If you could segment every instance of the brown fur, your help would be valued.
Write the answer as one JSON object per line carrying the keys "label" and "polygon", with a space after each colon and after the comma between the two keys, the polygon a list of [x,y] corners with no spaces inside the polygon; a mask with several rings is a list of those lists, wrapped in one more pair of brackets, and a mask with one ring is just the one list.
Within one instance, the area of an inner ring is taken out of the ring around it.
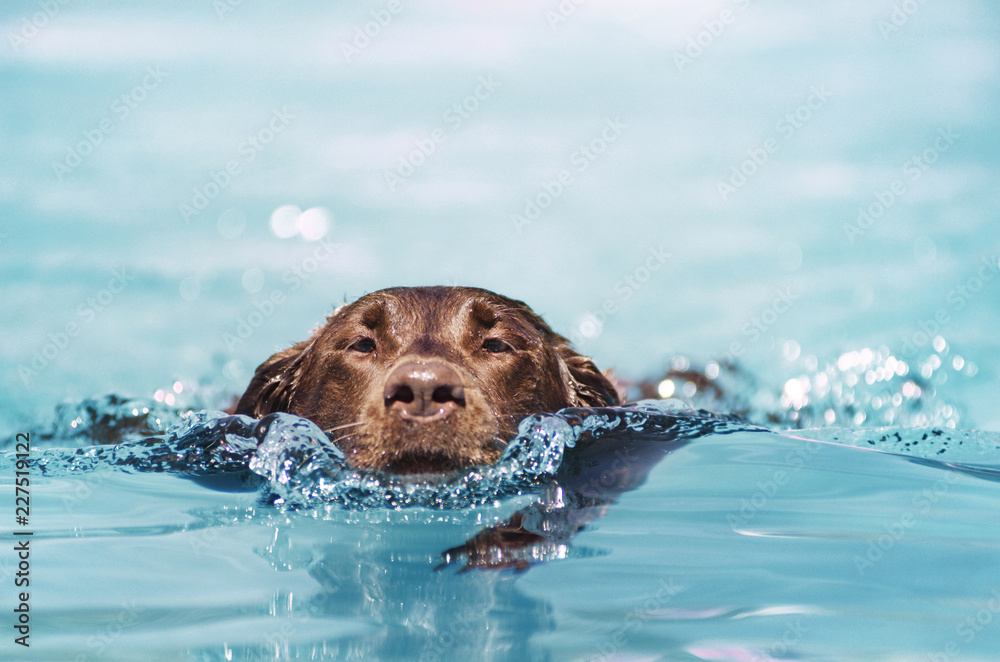
{"label": "brown fur", "polygon": [[235,411],[258,418],[273,412],[289,412],[315,421],[342,448],[353,467],[405,473],[436,472],[495,462],[523,416],[538,412],[552,412],[567,406],[599,406],[619,404],[619,396],[611,382],[523,303],[477,288],[455,287],[398,287],[374,292],[336,310],[311,338],[272,356],[259,367]]}

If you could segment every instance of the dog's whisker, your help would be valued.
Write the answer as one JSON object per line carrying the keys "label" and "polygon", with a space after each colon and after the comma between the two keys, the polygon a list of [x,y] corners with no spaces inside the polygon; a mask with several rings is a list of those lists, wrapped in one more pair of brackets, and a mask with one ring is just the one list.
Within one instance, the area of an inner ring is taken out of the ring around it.
{"label": "dog's whisker", "polygon": [[323,432],[329,435],[334,432],[352,427],[361,426],[367,423],[364,421],[359,421],[357,422],[344,424],[324,429]]}

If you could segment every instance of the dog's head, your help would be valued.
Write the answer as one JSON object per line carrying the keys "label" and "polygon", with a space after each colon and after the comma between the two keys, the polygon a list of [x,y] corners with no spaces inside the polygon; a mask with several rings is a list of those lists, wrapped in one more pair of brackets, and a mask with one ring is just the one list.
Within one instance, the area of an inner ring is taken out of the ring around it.
{"label": "dog's head", "polygon": [[386,288],[337,309],[311,338],[269,358],[258,369],[235,411],[258,418],[273,412],[289,412],[315,421],[343,449],[351,466],[405,473],[439,472],[495,462],[523,416],[573,406],[602,406],[620,403],[614,387],[589,359],[573,351],[567,342],[523,303],[481,289],[459,287]]}

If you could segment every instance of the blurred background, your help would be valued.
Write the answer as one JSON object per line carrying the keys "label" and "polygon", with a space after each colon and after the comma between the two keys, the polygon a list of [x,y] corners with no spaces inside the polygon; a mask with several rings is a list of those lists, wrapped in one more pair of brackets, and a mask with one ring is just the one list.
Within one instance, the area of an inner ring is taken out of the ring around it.
{"label": "blurred background", "polygon": [[629,378],[655,377],[679,354],[695,362],[732,358],[779,388],[788,376],[831,362],[852,368],[877,355],[914,363],[937,355],[936,378],[967,413],[962,425],[1000,430],[996,409],[1000,273],[999,174],[1000,6],[983,0],[814,0],[576,0],[488,3],[397,0],[349,3],[195,0],[161,3],[66,2],[4,2],[0,15],[0,371],[8,390],[0,405],[0,433],[45,417],[57,403],[111,392],[178,403],[194,394],[215,407],[243,389],[256,365],[277,349],[304,338],[339,304],[388,285],[473,284],[524,300],[595,360]]}

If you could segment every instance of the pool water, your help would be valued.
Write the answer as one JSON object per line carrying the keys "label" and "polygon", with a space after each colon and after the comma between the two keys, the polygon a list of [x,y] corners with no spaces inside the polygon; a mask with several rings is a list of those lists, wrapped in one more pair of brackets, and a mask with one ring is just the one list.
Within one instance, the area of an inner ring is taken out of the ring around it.
{"label": "pool water", "polygon": [[[464,3],[263,3],[187,0],[129,10],[107,2],[70,3],[16,0],[0,10],[0,369],[6,388],[0,402],[0,530],[4,660],[510,659],[515,660],[994,660],[1000,651],[997,510],[1000,227],[997,195],[1000,8],[992,2],[711,0]],[[656,454],[645,475],[594,512],[552,487],[581,456],[578,413],[528,423],[505,466],[419,489],[343,470],[335,451],[296,421],[277,421],[272,444],[254,450],[272,425],[219,418],[264,358],[306,336],[336,305],[382,287],[427,284],[477,285],[523,300],[586,354],[630,384],[634,398],[668,397],[667,409],[619,430],[594,413],[590,436]],[[464,560],[441,555],[521,511],[554,534],[528,571],[461,570]],[[30,645],[18,646],[17,633],[16,442],[31,435]],[[720,392],[682,377],[700,370]],[[696,412],[741,413],[745,424]],[[663,420],[685,421],[680,439]]]}
{"label": "pool water", "polygon": [[[828,428],[780,433],[689,408],[678,401],[645,401],[638,408],[579,410],[528,419],[499,463],[441,483],[402,485],[395,477],[352,472],[314,424],[285,414],[266,420],[149,407],[150,403],[104,400],[79,407],[76,422],[97,410],[101,421],[144,421],[164,429],[156,436],[130,432],[120,445],[67,447],[63,434],[83,436],[73,425],[36,432],[31,545],[33,659],[241,659],[674,659],[707,660],[922,659],[932,653],[956,659],[989,659],[999,640],[991,627],[1000,597],[992,578],[1000,531],[969,515],[1000,507],[1000,434],[934,428],[857,431]],[[550,542],[528,555],[530,570],[467,568],[461,554],[443,555],[488,527],[499,525],[517,511],[533,512]],[[558,476],[586,437],[610,445],[627,464],[653,453],[648,480],[634,491],[608,492],[619,471],[608,462],[581,489]],[[573,536],[574,501],[601,493],[615,503]],[[4,470],[13,469],[13,453],[4,454]],[[545,487],[555,480],[565,487],[556,493]]]}

